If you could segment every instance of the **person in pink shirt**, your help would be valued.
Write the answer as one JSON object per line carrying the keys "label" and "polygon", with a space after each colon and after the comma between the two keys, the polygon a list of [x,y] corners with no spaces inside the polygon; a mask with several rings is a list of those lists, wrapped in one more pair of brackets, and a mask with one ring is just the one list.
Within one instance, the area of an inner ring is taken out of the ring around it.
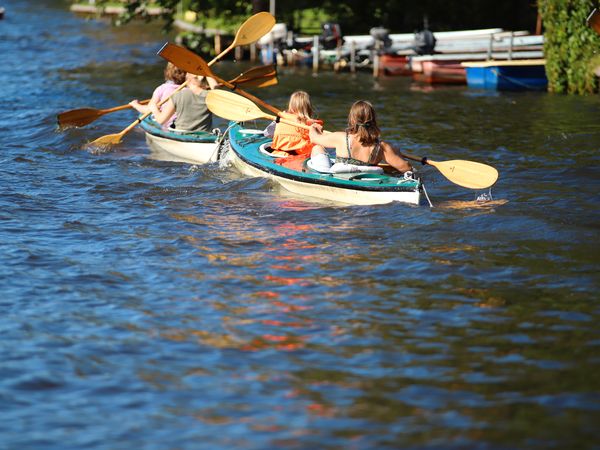
{"label": "person in pink shirt", "polygon": [[[131,101],[129,104],[141,114],[144,114],[152,111],[152,105],[158,105],[161,101],[169,97],[186,79],[186,73],[171,63],[169,62],[165,68],[164,73],[165,82],[156,88],[149,103],[146,105],[141,105],[137,99]],[[169,127],[174,121],[176,117],[175,113],[162,125],[165,127]]]}

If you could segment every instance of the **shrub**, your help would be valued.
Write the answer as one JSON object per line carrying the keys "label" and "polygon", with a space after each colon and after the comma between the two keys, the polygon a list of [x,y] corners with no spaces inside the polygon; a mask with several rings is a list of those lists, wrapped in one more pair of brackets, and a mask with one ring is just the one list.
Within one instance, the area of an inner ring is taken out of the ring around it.
{"label": "shrub", "polygon": [[538,6],[543,20],[545,41],[544,46],[546,61],[546,71],[549,83],[548,88],[550,92],[576,94],[594,93],[598,90],[598,78],[594,73],[597,53],[600,48],[600,36],[586,24],[586,20],[594,5],[594,0],[538,0]]}

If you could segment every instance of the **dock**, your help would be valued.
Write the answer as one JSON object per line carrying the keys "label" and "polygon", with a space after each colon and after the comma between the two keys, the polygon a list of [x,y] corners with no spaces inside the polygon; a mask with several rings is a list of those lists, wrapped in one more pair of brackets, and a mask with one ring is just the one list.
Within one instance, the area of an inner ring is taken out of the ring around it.
{"label": "dock", "polygon": [[[95,4],[95,2],[90,2],[89,4],[77,3],[70,6],[70,11],[80,14],[101,15],[118,15],[123,13],[127,10],[125,6],[118,6],[114,5],[100,6]],[[164,9],[159,7],[147,7],[145,10],[147,15],[154,16],[161,15],[164,11]]]}

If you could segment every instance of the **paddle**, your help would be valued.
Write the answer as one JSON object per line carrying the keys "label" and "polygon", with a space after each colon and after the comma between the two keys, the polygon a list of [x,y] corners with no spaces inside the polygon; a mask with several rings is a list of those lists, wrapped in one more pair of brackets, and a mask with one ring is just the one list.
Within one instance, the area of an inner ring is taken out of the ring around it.
{"label": "paddle", "polygon": [[280,110],[266,103],[253,95],[238,88],[236,84],[225,81],[216,76],[211,70],[208,64],[199,56],[187,49],[173,44],[167,43],[159,52],[160,56],[185,71],[194,74],[213,78],[226,87],[230,89],[235,90],[240,94],[267,109],[278,115],[282,114]]}
{"label": "paddle", "polygon": [[420,162],[424,165],[427,164],[432,166],[439,170],[448,180],[460,186],[471,189],[484,189],[493,185],[498,180],[498,172],[494,167],[484,164],[472,161],[464,160],[454,160],[438,162],[430,160],[426,157],[417,157],[401,153],[401,156],[407,159]]}
{"label": "paddle", "polygon": [[235,86],[243,85],[245,87],[253,87],[262,88],[274,85],[278,83],[276,67],[272,64],[252,68],[247,71],[242,73],[227,83],[229,83]]}
{"label": "paddle", "polygon": [[600,34],[600,12],[598,9],[594,9],[590,15],[588,17],[586,21],[587,25],[594,29],[596,33]]}
{"label": "paddle", "polygon": [[[252,16],[243,23],[238,30],[231,45],[214,58],[208,65],[211,65],[217,62],[226,54],[234,48],[238,46],[251,44],[259,39],[264,35],[269,32],[275,23],[275,18],[270,14],[266,12],[261,12]],[[124,135],[140,123],[152,113],[148,112],[141,116],[119,133],[103,136],[90,143],[89,145],[104,147],[120,143]],[[162,100],[158,106],[160,106],[170,99],[174,94],[182,89],[187,85],[187,81],[179,86],[170,96]],[[185,70],[184,66],[179,68]]]}
{"label": "paddle", "polygon": [[212,113],[220,117],[233,121],[240,122],[262,118],[284,123],[306,129],[310,129],[311,127],[301,123],[265,113],[261,110],[249,99],[235,93],[228,91],[218,89],[209,91],[206,98],[206,102],[207,106]]}
{"label": "paddle", "polygon": [[[58,126],[63,127],[69,126],[76,127],[82,127],[91,123],[106,114],[130,108],[132,107],[128,104],[106,109],[83,108],[66,111],[58,114],[57,116]],[[147,99],[139,103],[146,104],[151,100]]]}
{"label": "paddle", "polygon": [[[499,176],[496,168],[480,163],[471,161],[457,160],[438,162],[409,155],[401,154],[404,158],[421,162],[423,164],[429,164],[437,169],[450,181],[461,186],[472,189],[484,189],[493,185]],[[274,120],[309,130],[311,126],[269,115],[261,110],[250,100],[232,92],[221,90],[213,90],[208,93],[206,100],[207,106],[214,114],[229,120],[240,122],[262,118],[270,120]]]}
{"label": "paddle", "polygon": [[[128,104],[106,109],[83,108],[66,111],[57,115],[58,125],[61,127],[82,127],[91,123],[106,114],[130,108],[132,107]],[[277,73],[273,65],[266,65],[252,68],[229,81],[230,84],[256,87],[260,88],[278,84]],[[146,104],[151,100],[143,100],[140,104]]]}

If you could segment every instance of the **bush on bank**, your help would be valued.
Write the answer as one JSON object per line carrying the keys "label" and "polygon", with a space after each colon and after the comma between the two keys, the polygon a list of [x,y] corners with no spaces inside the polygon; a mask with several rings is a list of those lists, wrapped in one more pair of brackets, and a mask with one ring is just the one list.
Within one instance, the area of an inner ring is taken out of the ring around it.
{"label": "bush on bank", "polygon": [[599,61],[597,57],[600,47],[600,35],[586,25],[586,19],[594,7],[594,0],[538,0],[538,5],[543,21],[545,42],[544,46],[546,61],[546,71],[549,83],[548,88],[550,92],[558,93],[581,94],[597,92],[598,88],[598,77],[593,73]]}

